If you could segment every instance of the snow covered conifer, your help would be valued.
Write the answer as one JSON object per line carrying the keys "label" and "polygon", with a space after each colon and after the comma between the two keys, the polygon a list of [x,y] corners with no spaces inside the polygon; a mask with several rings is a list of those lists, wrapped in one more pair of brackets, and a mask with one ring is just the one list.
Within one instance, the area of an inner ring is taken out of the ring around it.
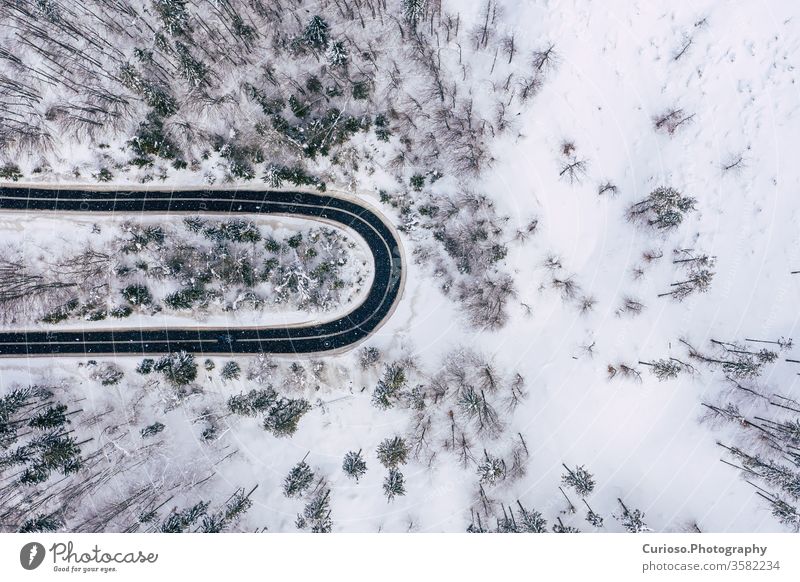
{"label": "snow covered conifer", "polygon": [[140,374],[145,375],[150,374],[153,370],[156,361],[151,358],[145,358],[136,366],[136,372]]}
{"label": "snow covered conifer", "polygon": [[233,361],[228,361],[223,367],[220,372],[220,375],[223,380],[235,380],[239,378],[241,373],[241,368],[237,362]]}
{"label": "snow covered conifer", "polygon": [[524,507],[519,500],[517,501],[520,511],[519,517],[517,521],[520,532],[529,533],[547,533],[547,522],[543,517],[541,513],[535,510],[529,510]]}
{"label": "snow covered conifer", "polygon": [[671,187],[659,187],[652,191],[648,197],[632,205],[628,211],[628,215],[632,220],[644,219],[648,225],[661,229],[668,229],[676,227],[681,223],[686,213],[694,209],[695,199],[685,195]]}
{"label": "snow covered conifer", "polygon": [[317,50],[322,50],[327,46],[329,37],[329,28],[327,23],[323,18],[318,15],[314,15],[311,19],[304,30],[303,39],[308,45]]}
{"label": "snow covered conifer", "polygon": [[312,533],[329,533],[332,529],[332,525],[330,503],[330,489],[324,488],[320,488],[306,505],[302,514],[297,517],[296,524],[299,529],[303,529],[310,528]]}
{"label": "snow covered conifer", "polygon": [[154,7],[162,20],[167,31],[170,35],[175,36],[182,35],[189,31],[188,22],[188,13],[186,8],[187,0],[153,0]]}
{"label": "snow covered conifer", "polygon": [[326,58],[330,66],[334,68],[338,68],[346,66],[348,62],[349,54],[346,45],[341,41],[334,41],[330,43],[326,52]]}
{"label": "snow covered conifer", "polygon": [[41,430],[57,428],[65,424],[70,422],[66,417],[67,406],[62,404],[59,404],[49,407],[30,418],[28,426]]}
{"label": "snow covered conifer", "polygon": [[182,351],[161,358],[154,364],[153,369],[163,374],[167,381],[176,386],[184,386],[194,381],[197,376],[197,366],[193,354]]}
{"label": "snow covered conifer", "polygon": [[414,25],[416,25],[424,16],[426,4],[426,0],[403,0],[403,14],[406,21]]}
{"label": "snow covered conifer", "polygon": [[594,511],[585,499],[582,499],[588,510],[586,516],[586,521],[591,525],[596,528],[602,528],[604,524],[604,519],[601,515]]}
{"label": "snow covered conifer", "polygon": [[396,363],[385,366],[384,372],[376,387],[373,392],[372,401],[375,406],[382,409],[392,408],[401,394],[402,389],[405,387],[407,380],[404,368]]}
{"label": "snow covered conifer", "polygon": [[587,471],[583,466],[578,466],[573,470],[569,469],[566,465],[562,464],[568,473],[562,475],[562,483],[567,486],[573,488],[580,497],[585,497],[591,493],[596,485],[592,474]]}
{"label": "snow covered conifer", "polygon": [[273,404],[264,420],[263,425],[265,429],[271,432],[277,437],[291,436],[295,433],[300,419],[304,415],[311,409],[311,405],[305,399],[295,399],[281,398]]}
{"label": "snow covered conifer", "polygon": [[645,515],[641,510],[637,509],[630,510],[620,498],[618,501],[623,510],[621,515],[615,517],[629,533],[637,533],[650,531],[644,522]]}
{"label": "snow covered conifer", "polygon": [[349,451],[344,457],[342,467],[343,471],[349,476],[353,478],[357,481],[365,474],[367,467],[362,455],[361,450],[357,451],[359,452]]}
{"label": "snow covered conifer", "polygon": [[505,476],[505,462],[499,458],[491,456],[484,450],[485,460],[478,465],[477,472],[481,483],[493,485]]}
{"label": "snow covered conifer", "polygon": [[669,359],[662,359],[652,362],[640,362],[640,364],[649,366],[652,373],[657,377],[659,381],[663,381],[677,377],[680,372],[684,369],[684,365],[677,360]]}
{"label": "snow covered conifer", "polygon": [[377,457],[381,464],[388,468],[393,468],[406,463],[408,452],[408,448],[403,438],[397,436],[392,438],[388,438],[384,440],[378,445],[377,452]]}
{"label": "snow covered conifer", "polygon": [[284,479],[283,488],[285,497],[298,497],[309,488],[314,478],[314,473],[310,467],[305,461],[305,458],[295,465]]}
{"label": "snow covered conifer", "polygon": [[362,370],[365,370],[373,366],[379,362],[381,357],[381,353],[379,349],[373,346],[361,348],[359,355],[359,364]]}
{"label": "snow covered conifer", "polygon": [[265,389],[254,389],[245,394],[243,393],[231,396],[228,400],[227,406],[232,413],[244,416],[256,416],[260,413],[264,413],[274,404],[277,399],[277,394],[270,386]]}
{"label": "snow covered conifer", "polygon": [[403,473],[396,469],[397,468],[391,467],[384,481],[383,490],[390,502],[397,496],[402,496],[406,493]]}
{"label": "snow covered conifer", "polygon": [[48,515],[40,514],[28,520],[19,528],[18,533],[41,533],[54,532],[65,526],[64,523],[61,519],[54,515]]}

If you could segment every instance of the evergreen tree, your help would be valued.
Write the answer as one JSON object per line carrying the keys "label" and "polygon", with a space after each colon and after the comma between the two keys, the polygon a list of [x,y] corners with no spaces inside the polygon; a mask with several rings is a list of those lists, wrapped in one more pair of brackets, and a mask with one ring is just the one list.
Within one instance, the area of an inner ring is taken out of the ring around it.
{"label": "evergreen tree", "polygon": [[580,530],[571,526],[564,525],[560,517],[556,517],[557,523],[553,524],[552,532],[557,533],[580,533]]}
{"label": "evergreen tree", "polygon": [[305,399],[290,399],[282,397],[273,404],[263,422],[263,427],[267,430],[271,432],[277,437],[291,436],[296,432],[299,421],[312,407]]}
{"label": "evergreen tree", "polygon": [[231,396],[228,400],[227,406],[232,413],[244,416],[256,416],[261,413],[265,413],[277,400],[277,394],[270,386],[265,389],[252,389],[248,393]]}
{"label": "evergreen tree", "polygon": [[184,35],[190,31],[188,23],[189,16],[186,8],[187,0],[152,0],[157,13],[162,20],[165,28],[170,35],[175,36]]}
{"label": "evergreen tree", "polygon": [[520,509],[520,514],[517,522],[519,525],[519,531],[526,533],[547,533],[547,521],[543,518],[541,513],[535,510],[529,510],[524,507],[518,499],[517,503]]}
{"label": "evergreen tree", "polygon": [[426,0],[403,0],[403,14],[406,21],[413,25],[415,25],[424,18],[425,12]]}
{"label": "evergreen tree", "polygon": [[477,471],[480,482],[484,484],[493,485],[498,481],[504,478],[506,469],[504,460],[491,456],[484,450],[484,461],[478,464]]}
{"label": "evergreen tree", "polygon": [[333,68],[341,68],[347,66],[349,55],[346,47],[343,41],[332,41],[330,44],[326,52],[326,58],[329,65]]}
{"label": "evergreen tree", "polygon": [[153,370],[156,361],[151,358],[145,358],[136,366],[136,372],[140,374],[145,375],[150,374]]}
{"label": "evergreen tree", "polygon": [[407,382],[405,371],[403,367],[396,363],[385,366],[384,372],[375,389],[372,396],[372,401],[375,406],[381,409],[387,409],[393,407],[401,395],[403,389]]}
{"label": "evergreen tree", "polygon": [[133,284],[122,289],[121,293],[124,299],[132,305],[137,306],[149,305],[152,301],[152,296],[148,288],[143,285]]}
{"label": "evergreen tree", "polygon": [[32,519],[25,521],[18,530],[18,533],[48,533],[55,532],[64,527],[64,521],[55,515],[39,514]]}
{"label": "evergreen tree", "polygon": [[228,361],[223,367],[220,372],[221,378],[226,381],[239,379],[241,372],[241,367],[237,362],[233,361]]}
{"label": "evergreen tree", "polygon": [[696,202],[694,198],[682,195],[678,190],[670,187],[659,187],[651,192],[647,198],[631,206],[629,210],[629,216],[634,219],[639,218],[644,218],[648,225],[663,229],[668,229],[676,227],[681,223],[686,213],[693,210]]}
{"label": "evergreen tree", "polygon": [[181,511],[174,509],[161,525],[157,528],[160,533],[180,533],[185,532],[201,518],[205,515],[210,504],[202,501],[194,505]]}
{"label": "evergreen tree", "polygon": [[161,357],[154,365],[153,369],[163,374],[167,381],[177,387],[184,386],[194,381],[197,376],[197,365],[193,355],[184,351]]}
{"label": "evergreen tree", "polygon": [[124,376],[123,370],[115,364],[111,363],[103,363],[96,368],[92,373],[92,378],[104,386],[113,386],[119,384]]}
{"label": "evergreen tree", "polygon": [[156,422],[142,429],[140,432],[142,438],[147,438],[155,435],[160,433],[165,429],[165,425],[159,422]]}
{"label": "evergreen tree", "polygon": [[621,499],[617,499],[623,511],[619,516],[615,516],[616,518],[629,533],[637,533],[649,531],[644,521],[645,514],[641,511],[637,509],[630,510]]}
{"label": "evergreen tree", "polygon": [[305,461],[305,457],[292,468],[284,480],[283,487],[285,497],[298,497],[309,488],[314,478],[314,473],[310,467]]}
{"label": "evergreen tree", "polygon": [[381,464],[387,468],[393,468],[406,463],[408,452],[408,448],[403,438],[397,436],[383,440],[377,447],[377,457]]}
{"label": "evergreen tree", "polygon": [[781,523],[790,527],[796,532],[800,531],[800,513],[796,507],[788,503],[779,497],[770,495],[765,495],[760,492],[756,492],[762,497],[769,501],[772,511],[772,515]]}
{"label": "evergreen tree", "polygon": [[562,464],[568,473],[562,475],[562,482],[565,486],[572,487],[580,497],[585,497],[593,491],[595,486],[595,482],[592,474],[585,470],[584,466],[578,466],[573,470],[569,469],[566,465]]}
{"label": "evergreen tree", "polygon": [[298,515],[296,522],[297,527],[300,529],[310,528],[312,533],[329,533],[332,529],[332,525],[330,505],[330,490],[326,488],[320,488],[306,505],[302,515]]}
{"label": "evergreen tree", "polygon": [[588,510],[586,516],[586,521],[594,527],[597,528],[602,528],[604,524],[604,518],[599,514],[594,511],[585,499],[582,499]]}
{"label": "evergreen tree", "polygon": [[23,175],[18,165],[11,163],[5,163],[0,169],[0,179],[16,182],[23,178]]}
{"label": "evergreen tree", "polygon": [[208,67],[203,63],[195,58],[187,46],[180,42],[176,42],[175,47],[182,75],[186,80],[191,88],[196,88],[206,83],[209,72]]}
{"label": "evergreen tree", "polygon": [[372,346],[362,348],[359,352],[359,364],[362,370],[367,370],[379,362],[381,357],[381,352],[377,347]]}
{"label": "evergreen tree", "polygon": [[672,359],[662,359],[652,362],[640,362],[641,364],[649,366],[652,373],[657,377],[659,381],[665,381],[677,377],[679,373],[683,370],[684,365],[677,361]]}
{"label": "evergreen tree", "polygon": [[402,473],[392,466],[389,470],[383,484],[383,490],[389,502],[390,502],[397,496],[404,496],[406,492],[405,490],[404,477]]}
{"label": "evergreen tree", "polygon": [[[173,140],[165,129],[162,118],[151,111],[146,117],[145,121],[141,122],[134,137],[127,142],[135,156],[133,164],[139,166],[150,166],[153,161],[152,156],[170,160],[176,158],[180,152]],[[147,303],[135,303],[139,305]]]}
{"label": "evergreen tree", "polygon": [[322,50],[326,48],[328,44],[329,34],[329,28],[327,22],[321,17],[316,15],[311,18],[304,31],[303,38],[308,45],[317,50]]}
{"label": "evergreen tree", "polygon": [[389,127],[389,123],[388,120],[384,114],[378,114],[375,119],[375,134],[378,141],[388,142],[391,135],[391,131]]}
{"label": "evergreen tree", "polygon": [[365,474],[367,467],[365,460],[363,458],[361,449],[358,452],[350,451],[344,457],[342,468],[345,473],[357,481]]}
{"label": "evergreen tree", "polygon": [[57,404],[54,406],[49,406],[44,410],[32,416],[28,423],[28,426],[39,429],[54,429],[70,422],[66,417],[67,406],[62,404]]}

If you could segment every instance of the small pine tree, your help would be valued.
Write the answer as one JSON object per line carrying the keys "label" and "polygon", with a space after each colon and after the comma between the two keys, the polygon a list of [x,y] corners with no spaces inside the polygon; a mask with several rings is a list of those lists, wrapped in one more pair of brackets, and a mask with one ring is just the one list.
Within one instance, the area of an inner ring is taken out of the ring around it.
{"label": "small pine tree", "polygon": [[8,163],[0,167],[0,179],[9,180],[15,182],[19,181],[23,176],[18,165],[10,163]]}
{"label": "small pine tree", "polygon": [[641,511],[637,509],[629,510],[622,500],[618,498],[618,501],[623,510],[621,514],[615,517],[629,533],[639,533],[649,531],[644,521],[645,514]]}
{"label": "small pine tree", "polygon": [[371,346],[362,348],[359,353],[359,364],[362,370],[367,370],[379,362],[382,354],[378,348]]}
{"label": "small pine tree", "polygon": [[572,487],[580,497],[585,497],[593,491],[595,486],[595,482],[592,474],[585,470],[584,466],[578,466],[573,470],[569,469],[566,465],[562,464],[568,473],[562,475],[562,482],[565,486]]}
{"label": "small pine tree", "polygon": [[39,514],[33,518],[24,522],[17,532],[20,533],[48,533],[57,531],[64,526],[64,522],[58,517],[54,515]]}
{"label": "small pine tree", "polygon": [[326,52],[326,58],[329,65],[333,68],[341,68],[346,66],[348,62],[349,56],[346,46],[342,41],[334,41],[330,43]]}
{"label": "small pine tree", "polygon": [[283,487],[283,492],[286,497],[298,497],[309,488],[314,479],[314,473],[310,467],[305,461],[305,457],[292,468],[284,480]]}
{"label": "small pine tree", "polygon": [[237,362],[233,361],[228,361],[222,368],[220,372],[221,378],[226,381],[239,379],[241,372],[241,367]]}
{"label": "small pine tree", "polygon": [[177,387],[184,386],[194,381],[197,376],[197,365],[193,355],[184,351],[161,357],[153,366],[154,370],[163,374],[164,378],[170,383]]}
{"label": "small pine tree", "polygon": [[154,370],[155,360],[151,358],[145,358],[136,366],[136,372],[143,375],[148,375]]}
{"label": "small pine tree", "polygon": [[165,429],[165,425],[159,422],[156,422],[142,429],[140,432],[142,438],[147,438],[155,435],[160,433]]}
{"label": "small pine tree", "polygon": [[653,226],[660,229],[668,229],[676,227],[681,223],[686,213],[693,210],[696,202],[694,198],[682,195],[678,190],[670,187],[659,187],[651,192],[649,196],[631,206],[628,213],[631,219],[643,218],[649,226]]}
{"label": "small pine tree", "polygon": [[188,46],[180,42],[175,42],[175,51],[178,57],[179,69],[191,88],[195,88],[199,87],[205,83],[209,72],[208,67],[192,55]]}
{"label": "small pine tree", "polygon": [[124,376],[123,370],[115,364],[111,363],[103,363],[94,370],[92,374],[92,378],[104,386],[113,386],[119,384]]}
{"label": "small pine tree", "polygon": [[124,299],[134,306],[142,306],[149,305],[152,301],[152,296],[148,288],[143,285],[133,284],[122,289],[121,293]]}
{"label": "small pine tree", "polygon": [[651,372],[656,376],[659,381],[665,381],[677,377],[679,373],[683,370],[684,366],[680,363],[674,360],[661,359],[651,363],[639,362],[650,367]]}
{"label": "small pine tree", "polygon": [[375,389],[372,396],[372,403],[377,407],[381,409],[391,409],[400,397],[407,380],[404,368],[396,363],[385,366],[384,372]]}
{"label": "small pine tree", "polygon": [[594,511],[585,499],[582,499],[587,508],[586,520],[589,524],[598,529],[603,527],[604,523],[604,518],[599,514]]}
{"label": "small pine tree", "polygon": [[387,468],[393,468],[406,463],[408,452],[408,448],[403,438],[397,436],[383,440],[377,447],[377,457],[381,464]]}
{"label": "small pine tree", "polygon": [[205,516],[210,502],[201,502],[194,505],[181,511],[174,509],[158,528],[159,533],[180,533],[188,531],[190,527],[196,523],[201,517]]}
{"label": "small pine tree", "polygon": [[263,427],[277,437],[284,437],[293,435],[296,431],[300,420],[311,408],[309,402],[303,399],[296,399],[280,398],[271,407],[263,423]]}
{"label": "small pine tree", "polygon": [[520,532],[529,533],[547,533],[547,522],[543,517],[541,513],[535,510],[529,510],[524,507],[518,499],[517,503],[520,509],[519,519],[517,520],[519,529]]}
{"label": "small pine tree", "polygon": [[321,17],[316,15],[311,18],[304,31],[303,39],[308,45],[317,50],[322,50],[326,48],[328,44],[329,34],[329,28],[327,22]]}
{"label": "small pine tree", "polygon": [[391,467],[383,484],[383,489],[388,501],[390,502],[397,496],[404,496],[406,492],[403,474],[395,468]]}
{"label": "small pine tree", "polygon": [[477,470],[480,482],[484,484],[493,485],[504,478],[506,469],[504,460],[491,456],[484,450],[485,459],[478,465]]}
{"label": "small pine tree", "polygon": [[32,416],[28,423],[30,427],[42,430],[47,429],[54,429],[70,422],[66,417],[67,406],[62,404],[48,407],[44,410]]}
{"label": "small pine tree", "polygon": [[243,416],[248,416],[252,417],[266,412],[277,401],[277,394],[270,386],[265,389],[252,389],[248,393],[231,396],[228,400],[227,405],[230,412]]}
{"label": "small pine tree", "polygon": [[555,533],[580,533],[580,530],[571,526],[564,525],[560,517],[556,517],[557,523],[553,524],[552,531]]}
{"label": "small pine tree", "polygon": [[424,18],[425,12],[426,0],[403,0],[402,9],[403,7],[403,15],[406,21],[413,25],[415,25]]}
{"label": "small pine tree", "polygon": [[310,528],[311,533],[329,533],[332,529],[332,525],[330,505],[330,489],[324,488],[320,488],[306,505],[302,515],[298,515],[296,522],[297,528],[302,529]]}
{"label": "small pine tree", "polygon": [[357,452],[351,451],[346,454],[343,461],[342,468],[345,473],[357,481],[366,473],[367,467],[366,463],[363,458],[361,449]]}

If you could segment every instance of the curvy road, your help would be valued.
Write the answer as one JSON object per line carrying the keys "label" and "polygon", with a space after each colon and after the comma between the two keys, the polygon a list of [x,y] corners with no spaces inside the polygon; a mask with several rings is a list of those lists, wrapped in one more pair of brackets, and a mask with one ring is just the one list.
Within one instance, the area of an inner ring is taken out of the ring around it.
{"label": "curvy road", "polygon": [[0,210],[65,213],[107,213],[139,215],[143,213],[168,216],[173,213],[244,215],[290,215],[333,222],[353,230],[365,240],[373,253],[375,271],[372,285],[363,302],[345,316],[329,322],[302,326],[230,328],[156,328],[99,330],[83,329],[61,329],[0,332],[0,356],[65,355],[157,354],[183,350],[201,354],[270,353],[310,353],[330,351],[353,345],[366,337],[387,319],[400,295],[403,279],[402,248],[393,230],[373,211],[352,200],[305,192],[232,190],[112,191],[10,187],[0,187]]}

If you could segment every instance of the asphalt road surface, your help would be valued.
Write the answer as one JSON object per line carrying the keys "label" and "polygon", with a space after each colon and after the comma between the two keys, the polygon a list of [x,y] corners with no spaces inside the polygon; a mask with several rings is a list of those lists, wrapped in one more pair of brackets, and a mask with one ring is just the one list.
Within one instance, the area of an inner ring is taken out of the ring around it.
{"label": "asphalt road surface", "polygon": [[93,330],[90,323],[83,329],[0,332],[0,356],[59,355],[160,354],[183,350],[197,354],[284,353],[317,353],[344,348],[365,338],[389,316],[400,294],[403,268],[400,246],[392,230],[371,210],[353,201],[332,196],[302,192],[231,190],[127,191],[97,191],[73,189],[0,188],[0,209],[44,213],[92,212],[139,215],[146,213],[164,216],[168,220],[171,213],[246,215],[288,215],[332,221],[353,230],[365,240],[373,254],[375,271],[372,285],[363,302],[348,314],[334,321],[299,327],[195,328],[128,328]]}

